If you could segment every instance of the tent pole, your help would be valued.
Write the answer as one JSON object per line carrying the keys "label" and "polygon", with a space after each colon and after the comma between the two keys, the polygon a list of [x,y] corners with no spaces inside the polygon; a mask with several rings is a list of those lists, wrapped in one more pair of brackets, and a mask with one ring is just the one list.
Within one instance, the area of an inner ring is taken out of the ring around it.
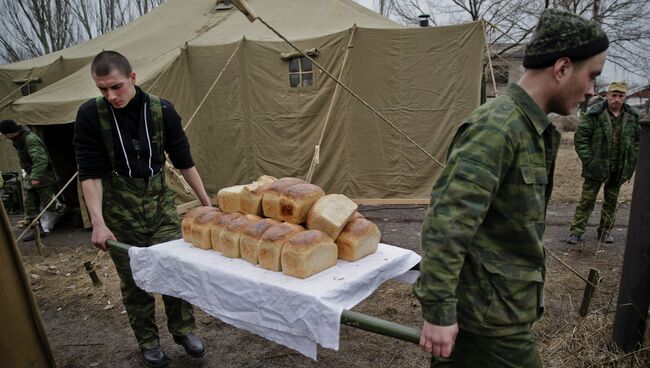
{"label": "tent pole", "polygon": [[[338,96],[339,92],[339,84],[336,83],[332,98],[330,102],[318,143],[315,147],[314,153],[308,173],[306,179],[306,183],[311,183],[312,178],[316,167],[319,163],[320,147],[322,143],[328,123],[330,119],[334,104]],[[357,27],[355,23],[352,28],[348,43],[346,49],[344,57],[338,77],[339,79],[341,78],[348,60],[349,52],[352,47],[352,43]]]}

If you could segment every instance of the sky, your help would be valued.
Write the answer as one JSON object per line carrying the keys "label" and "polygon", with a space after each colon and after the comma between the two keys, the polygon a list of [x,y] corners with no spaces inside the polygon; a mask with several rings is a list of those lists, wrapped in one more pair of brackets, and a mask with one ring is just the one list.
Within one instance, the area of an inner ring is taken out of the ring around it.
{"label": "sky", "polygon": [[[603,73],[602,77],[601,77],[604,82],[608,82],[616,80],[625,80],[629,83],[644,85],[650,84],[650,81],[630,73],[610,62],[606,62]],[[374,11],[377,11],[376,0],[353,0],[356,2]]]}

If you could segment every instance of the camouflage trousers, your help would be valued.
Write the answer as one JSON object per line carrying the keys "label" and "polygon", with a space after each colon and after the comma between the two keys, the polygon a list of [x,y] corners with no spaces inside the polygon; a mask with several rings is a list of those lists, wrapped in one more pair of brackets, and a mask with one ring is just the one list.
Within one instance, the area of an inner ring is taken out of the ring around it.
{"label": "camouflage trousers", "polygon": [[[585,231],[590,216],[594,208],[598,192],[603,184],[602,182],[596,181],[586,178],[584,179],[581,198],[576,207],[576,212],[571,224],[570,233],[574,235],[581,236]],[[617,206],[618,197],[621,185],[620,181],[616,178],[604,183],[604,200],[602,205],[600,221],[597,230],[599,236],[610,231],[614,223]]]}
{"label": "camouflage trousers", "polygon": [[455,343],[451,358],[445,359],[432,357],[431,368],[538,368],[542,366],[531,332],[527,331],[507,336],[497,337],[476,335],[461,329]]}
{"label": "camouflage trousers", "polygon": [[[25,220],[29,223],[37,217],[41,210],[41,205],[46,206],[56,194],[56,188],[54,184],[42,187],[25,189],[24,194],[24,200]],[[47,211],[53,211],[56,209],[52,205]]]}
{"label": "camouflage trousers", "polygon": [[[106,224],[120,242],[140,247],[145,247],[167,241],[181,238],[180,224],[175,205],[175,193],[165,185],[164,175],[161,173],[148,179],[138,179],[126,178],[115,175],[103,181],[103,214]],[[158,330],[155,321],[155,300],[153,295],[137,287],[133,279],[128,254],[118,251],[111,250],[110,253],[121,281],[122,300],[128,315],[129,321],[140,348],[152,348],[159,345]],[[172,335],[183,336],[195,329],[195,321],[191,304],[174,297],[162,295],[167,321],[167,327]]]}

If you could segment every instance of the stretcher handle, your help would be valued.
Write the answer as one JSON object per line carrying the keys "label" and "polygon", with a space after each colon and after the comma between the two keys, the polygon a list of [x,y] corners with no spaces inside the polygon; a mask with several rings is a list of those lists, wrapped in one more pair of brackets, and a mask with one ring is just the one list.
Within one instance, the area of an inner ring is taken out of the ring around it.
{"label": "stretcher handle", "polygon": [[130,245],[113,240],[106,240],[106,246],[122,252],[124,252],[128,254],[128,249],[132,246]]}
{"label": "stretcher handle", "polygon": [[390,337],[396,338],[405,341],[419,344],[421,331],[413,328],[360,313],[347,310],[343,310],[341,317],[341,323],[349,326]]}
{"label": "stretcher handle", "polygon": [[[352,327],[375,333],[413,343],[419,344],[420,338],[420,331],[416,329],[360,313],[347,310],[343,310],[341,317],[341,323]],[[114,250],[124,252],[128,254],[128,249],[132,246],[115,240],[107,240],[106,245]]]}

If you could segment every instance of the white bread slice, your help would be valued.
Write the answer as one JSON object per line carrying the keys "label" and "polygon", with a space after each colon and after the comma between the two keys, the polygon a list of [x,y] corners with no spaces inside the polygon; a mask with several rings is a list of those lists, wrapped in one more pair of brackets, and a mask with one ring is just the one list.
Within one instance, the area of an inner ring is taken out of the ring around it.
{"label": "white bread slice", "polygon": [[341,231],[348,221],[358,208],[357,204],[342,194],[330,194],[322,197],[316,201],[307,216],[307,228],[309,229],[322,231],[333,239],[336,239]]}

